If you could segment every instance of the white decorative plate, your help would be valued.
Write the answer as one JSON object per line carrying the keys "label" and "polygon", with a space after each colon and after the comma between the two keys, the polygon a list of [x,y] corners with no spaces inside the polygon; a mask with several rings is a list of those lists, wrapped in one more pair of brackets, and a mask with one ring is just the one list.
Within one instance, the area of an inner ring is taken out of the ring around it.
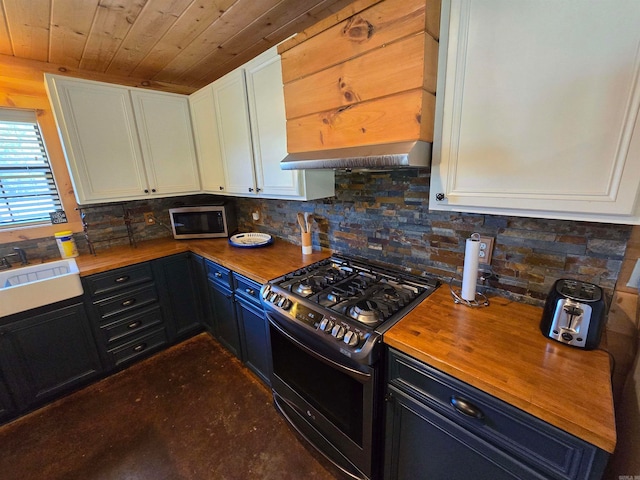
{"label": "white decorative plate", "polygon": [[250,248],[261,247],[269,245],[273,243],[273,239],[271,235],[263,233],[251,232],[247,233],[242,233],[234,235],[229,238],[229,243],[233,246],[244,248]]}

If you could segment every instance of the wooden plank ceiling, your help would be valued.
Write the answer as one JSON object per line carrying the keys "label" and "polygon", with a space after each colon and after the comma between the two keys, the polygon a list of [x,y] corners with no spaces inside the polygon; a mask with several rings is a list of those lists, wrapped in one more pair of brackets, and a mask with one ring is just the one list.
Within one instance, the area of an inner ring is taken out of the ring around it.
{"label": "wooden plank ceiling", "polygon": [[288,37],[310,26],[349,5],[354,0],[0,0],[0,55],[50,63],[77,71],[86,71],[198,88],[204,86]]}

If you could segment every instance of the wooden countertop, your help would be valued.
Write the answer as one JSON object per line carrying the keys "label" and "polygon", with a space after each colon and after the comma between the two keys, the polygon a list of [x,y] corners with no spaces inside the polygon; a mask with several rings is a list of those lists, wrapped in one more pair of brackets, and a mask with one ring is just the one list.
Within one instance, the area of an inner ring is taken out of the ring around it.
{"label": "wooden countertop", "polygon": [[330,251],[316,252],[310,255],[302,255],[300,246],[276,239],[272,245],[260,248],[240,248],[231,246],[226,239],[190,240],[180,240],[166,239],[138,242],[137,247],[123,246],[98,251],[96,255],[82,255],[76,258],[81,276],[86,276],[187,251],[191,251],[226,267],[259,283],[265,283],[270,280],[330,256]]}
{"label": "wooden countertop", "polygon": [[[384,341],[389,345],[609,452],[613,452],[616,442],[615,425],[608,356],[604,351],[586,351],[566,346],[548,339],[541,334],[538,327],[543,309],[495,297],[488,308],[471,308],[453,303],[448,286],[443,285],[385,334]],[[137,248],[121,247],[100,251],[95,255],[82,255],[76,259],[82,276],[88,275],[187,251],[191,251],[256,281],[262,283],[330,256],[328,251],[302,255],[300,246],[276,239],[273,245],[252,249],[231,247],[226,239],[176,241],[172,239],[139,242]]]}
{"label": "wooden countertop", "polygon": [[383,342],[586,441],[612,454],[616,443],[615,423],[608,354],[600,350],[587,351],[567,346],[544,337],[538,328],[543,309],[498,297],[490,298],[490,306],[485,308],[472,308],[454,303],[447,285],[443,285],[387,332]]}

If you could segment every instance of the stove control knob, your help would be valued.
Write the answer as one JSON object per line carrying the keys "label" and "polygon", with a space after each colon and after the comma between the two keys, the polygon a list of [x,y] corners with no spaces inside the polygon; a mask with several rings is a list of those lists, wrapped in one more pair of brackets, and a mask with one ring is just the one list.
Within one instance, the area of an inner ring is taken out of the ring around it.
{"label": "stove control knob", "polygon": [[262,298],[266,300],[270,293],[270,287],[267,286],[263,291],[262,294]]}
{"label": "stove control knob", "polygon": [[332,333],[332,330],[334,326],[334,322],[329,319],[325,318],[320,322],[319,329],[322,331],[326,333]]}
{"label": "stove control knob", "polygon": [[352,347],[353,347],[357,346],[360,341],[360,339],[358,333],[351,331],[347,331],[345,335],[344,336],[344,343]]}
{"label": "stove control knob", "polygon": [[285,310],[289,309],[291,307],[292,303],[289,299],[283,296],[278,300],[277,305],[279,307],[280,307]]}
{"label": "stove control knob", "polygon": [[274,293],[272,292],[268,299],[269,302],[274,303],[276,302],[279,297],[280,296],[276,293]]}
{"label": "stove control knob", "polygon": [[339,340],[343,340],[345,333],[345,328],[339,325],[335,325],[332,329],[331,334],[334,337]]}

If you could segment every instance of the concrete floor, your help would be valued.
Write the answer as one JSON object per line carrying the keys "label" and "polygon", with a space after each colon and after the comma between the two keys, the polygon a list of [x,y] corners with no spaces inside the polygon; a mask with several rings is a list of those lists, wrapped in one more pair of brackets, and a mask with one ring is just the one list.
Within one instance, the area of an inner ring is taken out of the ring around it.
{"label": "concrete floor", "polygon": [[343,477],[310,447],[303,443],[274,410],[270,391],[236,359],[206,334],[201,334],[0,428],[0,478],[7,480],[45,479],[50,480],[125,480],[290,479],[335,480]]}

